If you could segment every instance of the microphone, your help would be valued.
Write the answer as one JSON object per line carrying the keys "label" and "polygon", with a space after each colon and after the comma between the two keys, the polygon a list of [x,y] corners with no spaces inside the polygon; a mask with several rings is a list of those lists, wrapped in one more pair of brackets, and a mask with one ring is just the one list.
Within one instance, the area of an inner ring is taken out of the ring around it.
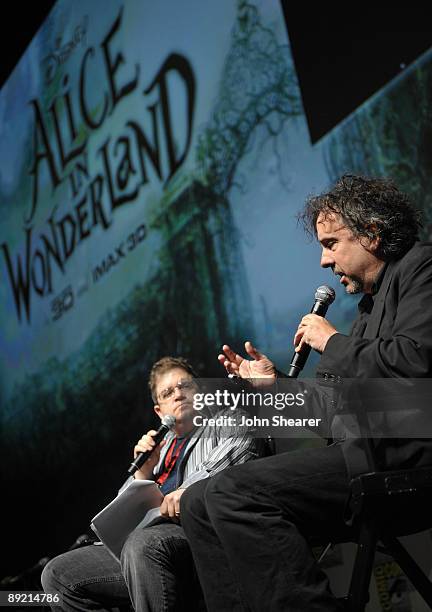
{"label": "microphone", "polygon": [[[324,317],[328,308],[335,298],[336,297],[334,289],[326,285],[322,285],[317,288],[315,295],[315,302],[310,312],[314,314]],[[300,372],[303,368],[309,356],[311,349],[311,345],[304,344],[299,352],[295,352],[292,358],[289,371],[287,375],[290,378],[297,378]]]}
{"label": "microphone", "polygon": [[0,588],[7,587],[13,585],[12,589],[13,588],[18,588],[19,587],[28,589],[30,586],[33,590],[33,582],[36,578],[36,575],[40,574],[40,573],[50,560],[50,557],[43,557],[34,565],[15,576],[7,576],[3,578],[0,582]]}
{"label": "microphone", "polygon": [[96,540],[87,534],[81,534],[75,541],[67,550],[67,551],[71,551],[84,546],[95,543],[93,542]]}
{"label": "microphone", "polygon": [[128,470],[128,475],[133,475],[144,463],[150,456],[157,446],[162,440],[168,431],[174,427],[176,419],[173,415],[166,415],[161,418],[162,423],[153,438],[156,443],[152,450],[139,453],[130,466]]}

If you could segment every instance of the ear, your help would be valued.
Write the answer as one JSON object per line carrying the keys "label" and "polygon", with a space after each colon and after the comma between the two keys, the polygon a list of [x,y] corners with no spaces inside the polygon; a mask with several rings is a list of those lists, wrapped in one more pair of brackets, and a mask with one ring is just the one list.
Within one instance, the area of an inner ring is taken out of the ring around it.
{"label": "ear", "polygon": [[161,417],[161,410],[159,406],[159,405],[155,404],[153,408],[155,413],[157,414],[160,419]]}
{"label": "ear", "polygon": [[374,253],[377,250],[381,240],[380,239],[379,235],[377,235],[377,226],[374,222],[368,226],[368,230],[374,234],[374,238],[370,239],[369,244],[369,248],[370,252]]}
{"label": "ear", "polygon": [[377,236],[370,240],[369,249],[369,251],[373,254],[376,252],[380,244],[380,238],[381,237]]}
{"label": "ear", "polygon": [[368,251],[373,254],[375,253],[379,246],[381,241],[380,237],[376,235],[377,228],[376,224],[371,224],[367,226],[368,230],[374,234],[374,238],[369,238],[365,236],[363,238],[360,238],[360,242],[364,248]]}

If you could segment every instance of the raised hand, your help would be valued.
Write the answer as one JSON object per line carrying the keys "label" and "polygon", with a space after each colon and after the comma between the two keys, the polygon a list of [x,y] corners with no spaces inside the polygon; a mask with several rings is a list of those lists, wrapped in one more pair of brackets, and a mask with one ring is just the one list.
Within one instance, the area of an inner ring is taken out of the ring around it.
{"label": "raised hand", "polygon": [[272,381],[276,379],[276,369],[274,365],[267,356],[261,353],[248,341],[244,343],[246,352],[252,359],[247,359],[236,353],[227,345],[222,345],[223,354],[218,355],[218,360],[225,368],[228,373],[241,378],[245,378],[250,380],[257,379],[268,379]]}

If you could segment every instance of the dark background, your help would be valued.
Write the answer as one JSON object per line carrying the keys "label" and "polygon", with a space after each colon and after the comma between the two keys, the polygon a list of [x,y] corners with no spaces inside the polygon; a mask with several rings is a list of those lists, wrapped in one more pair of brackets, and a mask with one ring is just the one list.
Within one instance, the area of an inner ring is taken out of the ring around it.
{"label": "dark background", "polygon": [[41,25],[55,3],[55,0],[35,0],[31,2],[19,1],[2,4],[0,23],[1,47],[0,76],[0,87],[5,81],[13,70],[31,40]]}
{"label": "dark background", "polygon": [[360,4],[361,12],[355,12],[356,5],[350,8],[350,15],[333,7],[314,7],[308,17],[292,9],[293,3],[286,0],[281,0],[298,75],[304,106],[312,141],[314,143],[389,81],[399,74],[432,45],[432,34],[426,14],[414,7],[394,8],[365,7]]}

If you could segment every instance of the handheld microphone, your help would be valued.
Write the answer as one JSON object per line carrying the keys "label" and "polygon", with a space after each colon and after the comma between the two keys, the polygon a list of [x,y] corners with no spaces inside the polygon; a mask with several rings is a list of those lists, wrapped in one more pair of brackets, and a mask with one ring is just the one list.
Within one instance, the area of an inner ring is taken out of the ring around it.
{"label": "handheld microphone", "polygon": [[46,565],[50,561],[51,557],[42,557],[36,564],[25,570],[18,575],[14,576],[7,576],[3,578],[0,582],[0,586],[3,591],[3,587],[11,587],[16,589],[19,587],[28,589],[30,585],[33,589],[33,583]]}
{"label": "handheld microphone", "polygon": [[71,551],[84,546],[91,544],[93,544],[95,540],[93,536],[93,538],[87,534],[81,534],[75,541],[67,550],[67,551]]}
{"label": "handheld microphone", "polygon": [[152,450],[139,453],[130,466],[128,470],[128,474],[133,475],[144,463],[150,456],[157,446],[162,440],[168,431],[174,427],[176,419],[173,415],[166,415],[161,418],[162,423],[153,437],[153,439],[156,443]]}
{"label": "handheld microphone", "polygon": [[[334,289],[326,285],[318,287],[315,294],[315,301],[310,313],[324,317],[330,304],[333,302],[336,296]],[[291,378],[297,378],[300,372],[303,368],[311,351],[311,346],[304,344],[299,352],[295,352],[292,358],[287,376]]]}

